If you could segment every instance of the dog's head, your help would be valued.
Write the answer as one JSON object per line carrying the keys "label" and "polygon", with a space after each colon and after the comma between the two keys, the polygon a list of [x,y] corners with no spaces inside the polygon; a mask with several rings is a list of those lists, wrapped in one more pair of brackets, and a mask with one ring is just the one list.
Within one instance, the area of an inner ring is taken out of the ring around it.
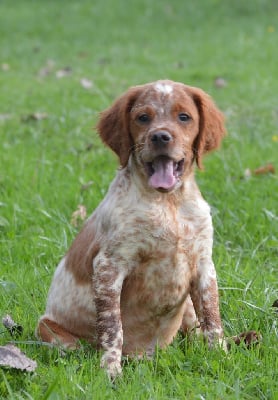
{"label": "dog's head", "polygon": [[129,157],[133,157],[138,167],[144,176],[150,187],[160,191],[169,192],[179,187],[184,176],[190,171],[195,160],[200,169],[202,165],[202,155],[218,147],[225,132],[223,115],[217,108],[210,97],[201,89],[166,80],[133,87],[124,94],[108,109],[101,113],[97,129],[102,139],[119,157],[122,168],[127,165]]}

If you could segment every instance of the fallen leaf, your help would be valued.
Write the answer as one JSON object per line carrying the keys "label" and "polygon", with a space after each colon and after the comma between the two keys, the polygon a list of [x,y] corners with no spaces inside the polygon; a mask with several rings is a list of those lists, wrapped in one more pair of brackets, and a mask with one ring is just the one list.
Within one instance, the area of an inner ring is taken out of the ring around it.
{"label": "fallen leaf", "polygon": [[175,63],[174,66],[175,68],[180,69],[186,68],[184,67],[186,66],[184,62],[180,61],[179,61]]}
{"label": "fallen leaf", "polygon": [[10,70],[10,68],[9,64],[5,63],[4,62],[1,66],[2,71],[4,71],[5,72]]}
{"label": "fallen leaf", "polygon": [[255,170],[251,170],[250,168],[245,169],[245,170],[242,177],[240,178],[248,179],[253,175],[261,175],[270,173],[274,174],[275,173],[275,169],[272,163],[259,167]]}
{"label": "fallen leaf", "polygon": [[104,58],[101,58],[98,60],[97,61],[98,64],[101,65],[105,65],[110,63],[110,60],[108,58],[102,57]]}
{"label": "fallen leaf", "polygon": [[0,114],[0,121],[4,121],[11,118],[11,114]]}
{"label": "fallen leaf", "polygon": [[76,227],[78,226],[78,222],[81,220],[82,222],[86,218],[87,212],[86,207],[83,205],[78,205],[78,209],[77,210],[73,212],[71,220],[71,224]]}
{"label": "fallen leaf", "polygon": [[[234,336],[231,338],[233,342],[237,345],[239,345],[242,343],[244,343],[247,349],[249,349],[256,345],[257,345],[262,341],[262,337],[261,334],[253,330],[245,332],[244,332],[237,336]],[[229,342],[228,345],[228,351],[231,347],[231,345]]]}
{"label": "fallen leaf", "polygon": [[41,112],[35,112],[21,117],[21,119],[23,122],[38,121],[49,118],[48,117],[48,114]]}
{"label": "fallen leaf", "polygon": [[41,77],[45,77],[51,74],[55,65],[55,62],[52,60],[47,60],[46,65],[41,68],[38,73],[38,76]]}
{"label": "fallen leaf", "polygon": [[254,170],[253,173],[256,175],[258,175],[270,173],[274,174],[275,173],[275,169],[273,165],[271,164],[267,164],[265,165],[260,167]]}
{"label": "fallen leaf", "polygon": [[272,307],[275,307],[277,310],[276,311],[278,312],[278,299],[277,299],[273,302]]}
{"label": "fallen leaf", "polygon": [[37,365],[36,361],[30,359],[19,349],[15,346],[10,344],[4,346],[0,346],[0,366],[18,369],[24,371],[24,370],[30,372],[34,371],[37,367]]}
{"label": "fallen leaf", "polygon": [[89,187],[93,185],[94,182],[92,181],[90,181],[86,183],[81,186],[81,191],[86,191]]}
{"label": "fallen leaf", "polygon": [[248,179],[249,178],[251,177],[252,173],[252,172],[248,167],[246,170],[245,168],[244,174],[244,178]]}
{"label": "fallen leaf", "polygon": [[56,78],[60,79],[68,76],[71,75],[72,71],[73,70],[69,67],[66,67],[57,71],[56,72]]}
{"label": "fallen leaf", "polygon": [[83,58],[87,58],[88,56],[88,52],[84,51],[80,51],[79,53],[78,51],[78,57]]}
{"label": "fallen leaf", "polygon": [[273,143],[274,142],[278,142],[278,135],[273,135],[272,138]]}
{"label": "fallen leaf", "polygon": [[88,151],[90,151],[94,146],[94,144],[92,143],[88,143],[86,146],[85,150]]}
{"label": "fallen leaf", "polygon": [[93,84],[91,80],[90,82],[90,80],[86,78],[82,78],[80,81],[81,86],[86,89],[89,89],[93,87]]}
{"label": "fallen leaf", "polygon": [[218,78],[215,78],[214,83],[215,87],[220,88],[226,87],[227,86],[227,82],[224,78],[220,77],[216,77]]}
{"label": "fallen leaf", "polygon": [[2,322],[5,328],[8,330],[12,337],[16,337],[21,335],[23,331],[23,327],[15,322],[13,320],[10,315],[6,314],[2,319]]}

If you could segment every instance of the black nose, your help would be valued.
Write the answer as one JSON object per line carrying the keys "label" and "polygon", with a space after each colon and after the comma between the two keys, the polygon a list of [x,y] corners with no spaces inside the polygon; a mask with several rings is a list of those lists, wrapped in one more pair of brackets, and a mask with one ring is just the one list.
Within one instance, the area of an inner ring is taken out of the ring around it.
{"label": "black nose", "polygon": [[155,132],[151,137],[151,142],[156,145],[166,145],[173,140],[173,139],[169,132],[165,131],[157,131],[159,132]]}

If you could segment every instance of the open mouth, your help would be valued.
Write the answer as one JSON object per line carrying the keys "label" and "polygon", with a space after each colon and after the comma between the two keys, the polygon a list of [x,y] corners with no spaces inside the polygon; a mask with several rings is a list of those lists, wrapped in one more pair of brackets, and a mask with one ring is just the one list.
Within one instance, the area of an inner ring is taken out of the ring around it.
{"label": "open mouth", "polygon": [[178,181],[180,176],[184,173],[184,159],[182,159],[178,162],[174,160],[167,156],[158,156],[151,162],[145,163],[145,168],[147,173],[149,177],[149,185],[155,189],[161,191],[165,191],[167,192],[172,190],[175,186]]}

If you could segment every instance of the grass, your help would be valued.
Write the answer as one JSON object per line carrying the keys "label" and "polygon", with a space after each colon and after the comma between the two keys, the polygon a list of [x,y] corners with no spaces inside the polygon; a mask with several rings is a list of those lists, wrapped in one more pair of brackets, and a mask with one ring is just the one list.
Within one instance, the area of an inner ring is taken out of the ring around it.
{"label": "grass", "polygon": [[[39,364],[34,374],[0,369],[0,398],[13,399],[278,399],[277,315],[271,306],[277,298],[277,250],[278,244],[277,199],[277,174],[267,174],[245,178],[244,171],[272,162],[277,169],[277,126],[278,118],[277,97],[278,87],[277,72],[278,8],[276,0],[240,0],[154,1],[62,1],[1,0],[0,7],[0,136],[1,141],[0,178],[0,231],[1,236],[0,261],[0,316],[8,313],[25,328],[18,346]],[[71,216],[79,204],[86,205],[89,214],[103,197],[116,169],[116,159],[100,142],[93,128],[99,111],[107,107],[115,97],[132,85],[159,79],[168,78],[201,87],[212,95],[226,115],[229,134],[220,151],[206,158],[205,172],[197,172],[198,182],[205,197],[212,206],[215,230],[214,260],[218,272],[224,328],[227,336],[250,328],[259,330],[264,338],[262,344],[249,352],[243,347],[233,348],[227,357],[219,350],[210,353],[201,342],[189,343],[178,337],[166,351],[158,351],[153,361],[131,362],[124,365],[124,377],[112,388],[99,366],[99,356],[87,347],[63,357],[57,351],[26,342],[33,340],[36,321],[44,309],[47,292],[55,267],[79,229],[71,226]],[[2,328],[0,335],[0,345],[7,343],[11,338]],[[221,76],[228,84],[222,88],[215,87],[214,79]],[[30,115],[38,112],[47,113],[46,119],[32,120]],[[86,90],[79,81],[85,78],[92,82],[92,87]],[[57,79],[56,72],[69,71],[67,76]]]}

